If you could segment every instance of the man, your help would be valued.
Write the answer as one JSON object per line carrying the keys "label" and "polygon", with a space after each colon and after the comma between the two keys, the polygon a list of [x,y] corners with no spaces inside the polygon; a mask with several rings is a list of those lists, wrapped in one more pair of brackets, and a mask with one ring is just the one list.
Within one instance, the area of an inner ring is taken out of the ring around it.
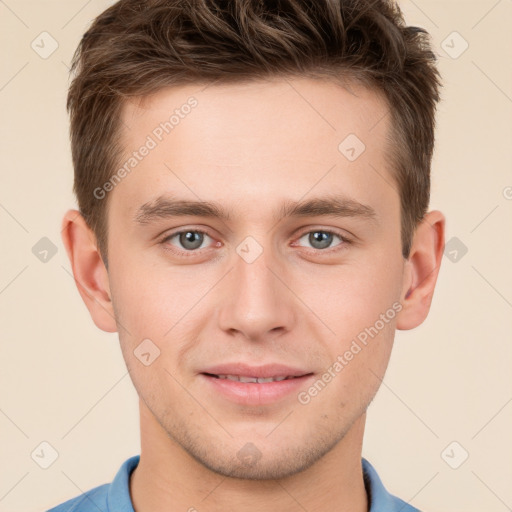
{"label": "man", "polygon": [[349,0],[189,2],[154,0],[145,2],[121,0],[98,17],[82,39],[73,63],[74,78],[68,97],[78,210],[67,211],[63,223],[63,238],[79,291],[96,325],[105,332],[118,332],[123,356],[140,399],[141,454],[125,461],[112,483],[100,486],[57,507],[52,511],[262,511],[335,510],[341,512],[418,510],[387,492],[374,467],[361,456],[366,411],[385,375],[396,329],[411,329],[421,324],[428,314],[441,262],[445,220],[439,211],[427,212],[439,77],[425,31],[405,26],[398,7],[386,1]]}

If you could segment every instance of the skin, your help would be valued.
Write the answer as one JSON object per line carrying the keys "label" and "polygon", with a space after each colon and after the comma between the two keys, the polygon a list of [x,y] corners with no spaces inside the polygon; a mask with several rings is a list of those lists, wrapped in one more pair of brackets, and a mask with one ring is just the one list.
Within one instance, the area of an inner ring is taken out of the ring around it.
{"label": "skin", "polygon": [[[108,272],[96,247],[96,239],[77,210],[68,210],[63,221],[63,238],[79,290],[95,324],[106,332],[118,332],[123,356],[140,398],[141,460],[129,481],[135,512],[196,510],[205,511],[316,510],[365,511],[369,507],[360,463],[366,411],[384,377],[396,329],[411,329],[422,323],[428,314],[442,257],[445,223],[443,213],[430,210],[415,231],[410,257],[406,261],[401,255],[399,194],[386,158],[386,136],[391,133],[385,100],[374,91],[353,86],[350,91],[326,81],[298,78],[230,85],[191,86],[164,89],[149,97],[123,105],[125,157],[141,146],[157,125],[194,95],[199,104],[108,194]],[[376,322],[395,302],[403,309],[307,404],[299,403],[295,392],[276,403],[258,406],[238,405],[215,392],[197,374],[212,364],[239,361],[260,365],[274,361],[302,368],[320,377],[349,347],[359,333]],[[189,200],[216,201],[233,213],[230,221],[198,216],[164,218],[142,225],[133,220],[139,206],[165,194]],[[362,217],[313,216],[273,219],[284,200],[296,201],[341,194],[374,209],[375,221]],[[188,252],[178,237],[163,239],[179,230],[206,229],[201,247],[187,257],[173,251]],[[341,154],[337,146],[351,132],[364,142],[366,150],[352,163]],[[138,345],[148,337],[160,349],[160,355],[147,367],[133,354]],[[235,250],[248,235],[254,238],[264,250],[256,260],[248,264]],[[243,464],[236,454],[249,442],[256,447],[261,457],[254,464]],[[307,237],[309,233],[325,229],[336,231],[327,250]],[[336,234],[350,238],[351,243],[343,242]]]}

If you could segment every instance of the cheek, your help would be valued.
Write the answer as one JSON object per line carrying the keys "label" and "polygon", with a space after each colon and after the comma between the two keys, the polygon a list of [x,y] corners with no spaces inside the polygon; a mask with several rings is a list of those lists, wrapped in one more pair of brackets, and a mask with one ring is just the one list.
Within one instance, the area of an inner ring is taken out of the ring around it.
{"label": "cheek", "polygon": [[[208,312],[208,300],[203,300],[212,286],[206,279],[198,279],[198,273],[178,268],[141,269],[137,272],[132,265],[131,271],[124,274],[118,266],[118,274],[112,277],[112,284],[111,288],[118,324],[122,325],[119,330],[119,338],[124,359],[128,367],[134,369],[135,377],[148,392],[175,384],[172,378],[166,371],[174,375],[180,371],[180,365],[193,347],[210,314]],[[147,367],[143,364],[148,360],[153,361]]]}
{"label": "cheek", "polygon": [[111,278],[111,289],[118,319],[126,328],[130,332],[139,336],[163,338],[175,325],[207,291],[206,287],[198,280],[197,273],[186,272],[180,269],[146,267],[135,262],[124,261],[122,265],[116,267],[116,271]]}
{"label": "cheek", "polygon": [[400,297],[401,283],[401,274],[400,265],[388,260],[384,262],[374,261],[366,261],[362,259],[348,264],[321,270],[307,279],[301,278],[302,283],[297,295],[304,297],[304,301],[319,318],[339,337],[354,336],[362,329],[374,324]]}
{"label": "cheek", "polygon": [[[329,329],[324,339],[327,354],[326,367],[334,376],[331,389],[334,395],[326,394],[324,400],[330,400],[335,394],[339,403],[367,403],[375,394],[387,367],[393,344],[397,312],[401,307],[399,302],[401,281],[401,264],[399,259],[381,258],[361,259],[346,266],[341,266],[327,279],[315,279],[316,286],[309,286],[310,292],[305,301]],[[318,285],[325,283],[323,287]]]}

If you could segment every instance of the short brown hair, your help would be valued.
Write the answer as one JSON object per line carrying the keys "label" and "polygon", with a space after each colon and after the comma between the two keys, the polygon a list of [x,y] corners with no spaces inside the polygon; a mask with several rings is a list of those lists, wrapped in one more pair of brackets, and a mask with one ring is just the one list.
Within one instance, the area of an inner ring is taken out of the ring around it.
{"label": "short brown hair", "polygon": [[121,154],[120,118],[123,101],[128,97],[148,95],[164,87],[200,83],[248,81],[288,75],[300,77],[328,77],[334,81],[349,78],[385,95],[390,111],[394,143],[389,154],[400,196],[402,253],[408,259],[415,228],[427,212],[430,196],[430,168],[434,144],[435,112],[439,96],[440,81],[427,31],[421,28],[406,26],[400,8],[389,0],[194,0],[120,0],[98,16],[84,35],[74,55],[71,70],[75,75],[69,90],[67,106],[69,112],[72,155],[75,175],[74,188],[80,211],[95,234],[102,259],[107,265],[107,200],[98,200],[93,191],[109,180],[115,171]]}

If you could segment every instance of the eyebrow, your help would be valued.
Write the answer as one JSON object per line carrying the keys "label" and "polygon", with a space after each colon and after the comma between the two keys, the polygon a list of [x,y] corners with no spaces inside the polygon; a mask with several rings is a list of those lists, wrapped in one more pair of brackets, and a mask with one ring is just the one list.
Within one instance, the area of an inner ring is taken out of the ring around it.
{"label": "eyebrow", "polygon": [[[275,221],[288,217],[330,216],[343,218],[348,217],[362,218],[377,223],[377,215],[375,210],[370,206],[346,197],[330,196],[313,198],[306,201],[296,201],[286,200],[276,212],[273,217]],[[233,214],[218,203],[209,201],[194,201],[164,196],[160,196],[155,199],[145,203],[138,208],[134,216],[134,222],[143,225],[161,219],[184,216],[195,216],[222,219],[221,220],[230,222],[233,218]]]}

